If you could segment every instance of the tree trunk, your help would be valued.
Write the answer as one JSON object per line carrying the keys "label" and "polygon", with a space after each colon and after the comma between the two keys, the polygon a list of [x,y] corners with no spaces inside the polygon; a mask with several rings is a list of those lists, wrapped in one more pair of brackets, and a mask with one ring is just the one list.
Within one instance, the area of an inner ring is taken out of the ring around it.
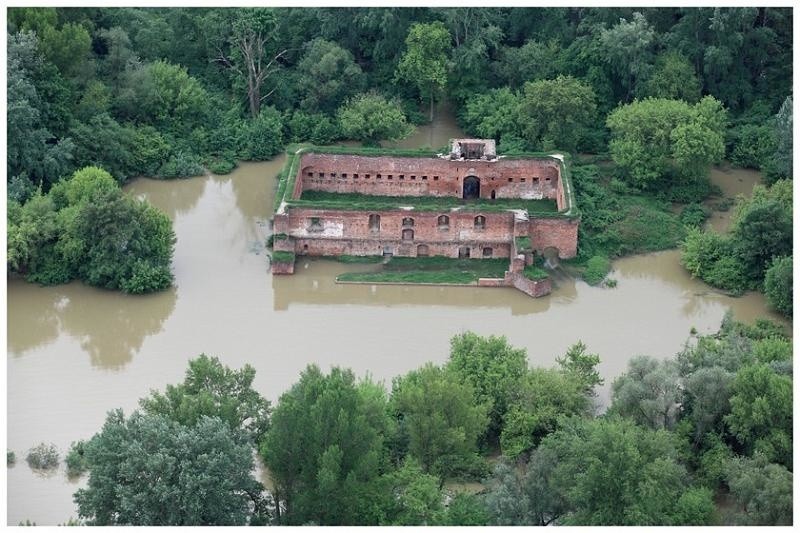
{"label": "tree trunk", "polygon": [[434,116],[434,95],[433,88],[431,89],[430,106],[430,120],[432,123]]}

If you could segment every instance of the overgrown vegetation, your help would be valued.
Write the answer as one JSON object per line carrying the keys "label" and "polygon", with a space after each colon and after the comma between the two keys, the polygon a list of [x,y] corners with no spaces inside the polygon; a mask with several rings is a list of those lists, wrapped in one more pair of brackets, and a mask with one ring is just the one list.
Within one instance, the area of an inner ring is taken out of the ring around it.
{"label": "overgrown vegetation", "polygon": [[53,444],[41,443],[29,450],[26,455],[26,461],[31,468],[38,470],[51,470],[57,467],[60,461],[58,448]]}
{"label": "overgrown vegetation", "polygon": [[480,211],[497,211],[509,209],[524,209],[533,214],[548,213],[557,213],[557,206],[554,200],[499,199],[489,200],[484,199],[476,200],[465,200],[455,197],[424,196],[420,197],[408,196],[377,196],[355,193],[341,193],[307,190],[302,193],[300,200],[294,200],[290,201],[292,205],[317,207],[325,209],[341,209],[374,211],[378,210],[395,209],[404,206],[411,206],[420,211],[448,211],[455,208]]}
{"label": "overgrown vegetation", "polygon": [[586,267],[582,275],[584,280],[591,285],[597,285],[605,279],[611,268],[611,264],[607,257],[599,256],[592,256],[586,263]]}
{"label": "overgrown vegetation", "polygon": [[792,181],[781,180],[769,187],[755,186],[751,199],[740,198],[737,202],[730,233],[723,235],[712,231],[690,230],[682,245],[682,262],[690,273],[714,286],[735,293],[753,289],[765,289],[771,305],[784,314],[791,316],[791,304],[792,280],[791,271],[793,232]]}
{"label": "overgrown vegetation", "polygon": [[[727,315],[718,333],[697,337],[673,358],[636,357],[613,383],[609,412],[597,416],[595,403],[600,357],[578,341],[550,368],[528,367],[526,351],[509,345],[505,338],[465,332],[452,338],[448,361],[440,366],[429,363],[394,379],[390,388],[336,366],[327,372],[310,364],[274,408],[253,390],[253,369],[232,370],[206,355],[191,361],[184,383],[141,399],[141,409],[126,417],[119,411],[110,411],[104,428],[82,447],[90,481],[76,495],[80,517],[91,524],[115,524],[444,525],[642,525],[790,524],[792,515],[792,343],[775,324],[761,320],[751,327],[734,321]],[[252,452],[256,447],[270,470],[274,488],[268,492],[253,478]],[[475,496],[445,487],[446,480],[480,480],[485,488]],[[729,493],[737,505],[717,510],[714,498]],[[200,505],[198,488],[213,496],[214,506]],[[168,508],[162,505],[164,494],[181,494]],[[498,449],[501,458],[489,460]]]}
{"label": "overgrown vegetation", "polygon": [[171,221],[165,214],[145,202],[126,196],[109,173],[96,167],[86,167],[54,185],[48,193],[36,192],[23,206],[11,199],[8,204],[8,245],[7,267],[9,271],[24,275],[27,280],[45,285],[57,284],[79,279],[90,285],[132,293],[143,293],[166,289],[172,282],[171,262],[175,239]]}

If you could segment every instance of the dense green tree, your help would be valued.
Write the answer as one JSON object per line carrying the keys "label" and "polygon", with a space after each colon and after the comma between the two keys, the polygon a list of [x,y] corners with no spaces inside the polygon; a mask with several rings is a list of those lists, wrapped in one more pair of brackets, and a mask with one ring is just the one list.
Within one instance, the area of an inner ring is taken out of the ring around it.
{"label": "dense green tree", "polygon": [[235,430],[244,430],[254,439],[261,439],[269,426],[270,403],[252,388],[256,370],[251,365],[245,365],[241,370],[233,370],[222,364],[218,358],[202,354],[197,358],[190,360],[184,381],[177,385],[168,385],[163,393],[155,391],[149,396],[140,400],[141,409],[148,414],[165,416],[186,426],[193,426],[204,417],[218,418]]}
{"label": "dense green tree", "polygon": [[540,449],[556,455],[552,484],[565,498],[568,511],[558,523],[568,525],[709,525],[713,517],[714,507],[711,490],[691,488],[685,468],[677,462],[677,454],[673,437],[669,432],[645,429],[625,419],[612,418],[587,421],[576,419],[542,441]]}
{"label": "dense green tree", "polygon": [[736,458],[730,462],[727,476],[727,481],[731,492],[742,510],[735,517],[738,524],[745,525],[791,525],[793,517],[793,499],[792,494],[793,474],[782,465],[770,464],[763,455],[758,454],[753,458]]}
{"label": "dense green tree", "polygon": [[766,167],[767,178],[771,181],[778,179],[793,179],[793,101],[791,95],[785,99],[778,112],[775,118],[775,128],[776,148]]}
{"label": "dense green tree", "polygon": [[631,183],[640,187],[653,187],[671,175],[685,181],[707,177],[708,167],[724,156],[724,143],[725,111],[713,97],[707,96],[693,106],[681,101],[656,98],[649,98],[619,107],[608,116],[607,124],[611,132],[610,146],[612,157]]}
{"label": "dense green tree", "polygon": [[792,192],[791,181],[781,180],[768,189],[761,186],[756,186],[750,199],[739,201],[731,230],[736,256],[749,280],[760,282],[764,277],[774,258],[792,254],[793,231],[792,218]]}
{"label": "dense green tree", "polygon": [[32,77],[35,70],[42,67],[42,61],[37,50],[37,37],[31,33],[25,32],[9,35],[8,40],[7,67],[7,135],[7,175],[9,179],[15,176],[25,176],[34,183],[49,186],[68,172],[71,164],[73,145],[69,138],[56,139],[46,126],[42,117],[47,115],[48,102],[43,102]]}
{"label": "dense green tree", "polygon": [[652,429],[672,429],[677,419],[680,395],[680,384],[677,365],[671,360],[662,361],[646,356],[637,356],[629,360],[627,371],[615,379],[612,385],[612,402],[611,411]]}
{"label": "dense green tree", "polygon": [[521,468],[504,460],[499,462],[495,467],[492,476],[487,482],[488,488],[484,497],[491,524],[500,526],[523,525],[534,525],[545,526],[554,523],[568,510],[565,496],[555,484],[554,474],[558,458],[555,450],[540,448],[533,451],[528,461]]}
{"label": "dense green tree", "polygon": [[527,371],[527,355],[525,350],[512,347],[508,343],[506,338],[493,336],[482,337],[472,332],[467,332],[452,337],[450,343],[450,356],[447,366],[448,370],[454,371],[461,381],[469,384],[475,393],[476,403],[490,405],[490,413],[489,438],[496,439],[499,435],[504,417],[512,400],[516,395]]}
{"label": "dense green tree", "polygon": [[399,423],[401,434],[406,435],[409,455],[418,461],[425,472],[432,472],[444,478],[458,474],[472,474],[476,468],[480,469],[481,461],[477,455],[478,439],[486,430],[489,421],[488,417],[489,405],[476,402],[474,389],[469,383],[461,382],[454,372],[429,364],[394,380],[392,390],[392,409]]}
{"label": "dense green tree", "polygon": [[318,38],[307,44],[303,57],[297,65],[297,69],[299,77],[298,83],[302,97],[301,106],[305,111],[332,113],[348,98],[362,91],[364,87],[364,76],[361,69],[354,59],[351,53],[333,42]]}
{"label": "dense green tree", "polygon": [[402,109],[397,102],[388,100],[380,94],[371,92],[355,96],[337,111],[337,117],[342,134],[346,138],[364,141],[369,144],[375,144],[380,140],[394,140],[401,139],[409,135],[413,128],[407,121]]}
{"label": "dense green tree", "polygon": [[500,437],[501,448],[504,455],[515,458],[537,446],[544,437],[557,429],[560,419],[565,416],[580,415],[584,416],[589,414],[591,409],[591,401],[585,390],[585,385],[573,375],[554,369],[533,368],[528,371],[509,405]]}
{"label": "dense green tree", "polygon": [[630,101],[636,89],[639,80],[645,77],[650,66],[653,46],[656,36],[655,32],[641,12],[634,12],[630,21],[620,19],[618,23],[612,27],[604,30],[600,33],[599,40],[606,59],[611,68],[619,77],[621,84],[626,90],[626,101]]}
{"label": "dense green tree", "polygon": [[586,353],[587,347],[582,341],[578,341],[569,348],[563,357],[557,357],[556,360],[562,371],[583,385],[584,391],[588,396],[595,396],[595,387],[604,383],[597,369],[600,362],[600,358],[598,354]]}
{"label": "dense green tree", "polygon": [[544,42],[530,40],[520,47],[502,47],[499,52],[500,57],[495,67],[499,78],[505,82],[510,88],[517,89],[521,88],[525,82],[547,79],[553,79],[562,71],[561,59],[562,49],[559,43],[555,40]]}
{"label": "dense green tree", "polygon": [[785,315],[792,316],[793,298],[793,257],[789,256],[774,259],[772,264],[766,272],[765,279],[765,293],[770,304],[774,308]]}
{"label": "dense green tree", "polygon": [[222,67],[231,71],[237,76],[236,84],[246,96],[247,107],[252,119],[259,114],[262,104],[276,89],[265,86],[280,68],[280,60],[289,52],[281,43],[276,11],[272,8],[240,8],[235,10],[213,10],[206,18],[204,26],[210,46],[214,51],[213,60]]}
{"label": "dense green tree", "polygon": [[712,366],[698,369],[687,376],[683,381],[683,396],[681,404],[682,416],[691,422],[693,429],[693,445],[698,446],[706,432],[713,430],[722,432],[722,418],[730,412],[730,399],[734,374],[719,366]]}
{"label": "dense green tree", "polygon": [[520,116],[526,124],[523,128],[523,136],[529,145],[537,149],[550,150],[556,148],[571,151],[575,151],[590,122],[595,118],[595,95],[591,87],[572,77],[559,76],[552,80],[542,80],[526,83],[520,103]]}
{"label": "dense green tree", "polygon": [[390,422],[387,416],[385,393],[378,396],[371,384],[359,385],[351,371],[334,368],[325,376],[317,366],[309,366],[301,375],[300,380],[281,396],[272,416],[270,429],[262,441],[260,451],[274,481],[274,495],[281,509],[278,521],[282,524],[303,524],[311,522],[322,525],[376,524],[380,518],[377,511],[384,503],[382,492],[378,490],[380,474],[385,471],[384,436]]}
{"label": "dense green tree", "polygon": [[258,116],[248,121],[245,125],[245,137],[242,155],[244,159],[253,160],[268,160],[281,151],[283,144],[283,128],[280,114],[274,107],[261,108]]}
{"label": "dense green tree", "polygon": [[80,67],[87,59],[91,44],[91,37],[87,29],[77,23],[64,23],[60,29],[47,24],[38,34],[40,41],[40,47],[44,57],[55,65],[64,76],[71,77],[76,75]]}
{"label": "dense green tree", "polygon": [[770,461],[781,463],[791,468],[792,462],[792,382],[791,376],[781,375],[765,364],[757,364],[742,368],[736,375],[732,387],[733,394],[730,400],[731,412],[725,416],[725,421],[732,432],[748,453],[760,452]]}
{"label": "dense green tree", "polygon": [[641,98],[651,97],[678,100],[683,100],[689,103],[696,103],[700,98],[701,89],[699,80],[690,61],[684,56],[675,52],[666,52],[657,58],[652,72],[647,79],[637,87],[637,95]]}
{"label": "dense green tree", "polygon": [[250,519],[254,508],[262,507],[262,487],[253,477],[254,462],[251,447],[243,433],[233,430],[220,419],[203,417],[194,426],[188,427],[161,415],[146,415],[136,412],[126,419],[120,409],[109,413],[102,430],[86,443],[84,453],[89,472],[88,487],[78,490],[75,495],[79,516],[96,525],[246,525]]}
{"label": "dense green tree", "polygon": [[514,142],[522,142],[522,126],[518,119],[520,107],[520,97],[508,88],[493,89],[486,93],[476,94],[468,98],[462,111],[462,118],[468,131],[482,138],[491,138],[500,141],[500,149]]}
{"label": "dense green tree", "polygon": [[746,289],[749,284],[747,276],[741,261],[735,256],[734,242],[729,238],[712,231],[704,231],[698,228],[690,228],[685,239],[681,244],[682,251],[681,262],[693,276],[697,277],[716,287],[728,290],[734,293],[740,293]]}
{"label": "dense green tree", "polygon": [[393,525],[414,526],[435,525],[441,522],[444,516],[443,496],[440,486],[439,478],[433,475],[425,473],[415,459],[407,458],[399,469],[386,475],[384,481],[387,485],[389,506],[387,510],[387,523]]}
{"label": "dense green tree", "polygon": [[433,120],[434,101],[444,89],[447,81],[448,59],[448,53],[451,49],[451,36],[444,24],[438,21],[430,23],[417,23],[410,28],[406,41],[406,50],[398,64],[396,76],[398,80],[403,80],[417,87],[422,98],[430,100],[430,120]]}
{"label": "dense green tree", "polygon": [[488,524],[490,519],[489,515],[483,500],[479,495],[473,494],[466,492],[457,492],[452,497],[448,503],[444,517],[439,525],[452,526],[484,526]]}

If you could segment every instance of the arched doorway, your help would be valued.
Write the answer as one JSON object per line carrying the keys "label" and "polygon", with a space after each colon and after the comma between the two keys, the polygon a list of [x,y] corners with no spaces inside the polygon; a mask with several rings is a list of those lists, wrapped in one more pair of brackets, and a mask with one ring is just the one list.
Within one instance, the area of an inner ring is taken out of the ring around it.
{"label": "arched doorway", "polygon": [[463,185],[463,199],[476,199],[480,198],[480,181],[478,177],[474,176],[468,176],[464,178]]}

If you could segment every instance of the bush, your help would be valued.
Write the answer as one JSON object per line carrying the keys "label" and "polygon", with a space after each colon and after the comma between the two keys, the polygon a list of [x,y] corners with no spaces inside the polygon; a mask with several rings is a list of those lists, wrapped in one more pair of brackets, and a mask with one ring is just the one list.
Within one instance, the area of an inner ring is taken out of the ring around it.
{"label": "bush", "polygon": [[774,259],[772,264],[766,272],[764,288],[767,299],[770,305],[779,312],[787,316],[792,316],[793,310],[793,256]]}
{"label": "bush", "polygon": [[26,456],[26,461],[31,468],[39,470],[49,470],[57,467],[59,463],[59,455],[57,447],[53,444],[40,443],[39,445],[29,450]]}
{"label": "bush", "polygon": [[199,159],[195,154],[187,152],[179,152],[170,157],[167,162],[162,165],[158,172],[158,177],[167,179],[197,176],[202,175],[205,171]]}
{"label": "bush", "polygon": [[777,147],[777,141],[774,128],[771,124],[745,124],[737,127],[730,128],[728,134],[732,148],[730,152],[730,162],[736,166],[746,168],[761,169],[764,164],[771,159]]}
{"label": "bush", "polygon": [[207,167],[212,174],[223,175],[231,173],[236,168],[237,164],[235,158],[227,156],[219,156],[221,157],[214,158],[207,162]]}
{"label": "bush", "polygon": [[680,219],[683,224],[690,227],[701,227],[710,215],[709,209],[698,203],[693,203],[684,207],[680,215]]}
{"label": "bush", "polygon": [[14,451],[8,450],[7,451],[7,465],[10,466],[14,465],[16,462],[16,456]]}
{"label": "bush", "polygon": [[246,123],[246,136],[244,146],[244,159],[258,161],[271,159],[283,149],[283,126],[280,113],[273,107],[262,108],[257,117]]}
{"label": "bush", "polygon": [[85,447],[86,443],[82,440],[71,443],[70,449],[65,459],[67,470],[67,475],[71,477],[79,476],[85,472],[88,468],[88,463],[85,454]]}
{"label": "bush", "polygon": [[596,285],[603,281],[610,270],[611,266],[609,259],[603,256],[594,256],[587,261],[586,268],[583,274],[583,278],[589,285]]}

